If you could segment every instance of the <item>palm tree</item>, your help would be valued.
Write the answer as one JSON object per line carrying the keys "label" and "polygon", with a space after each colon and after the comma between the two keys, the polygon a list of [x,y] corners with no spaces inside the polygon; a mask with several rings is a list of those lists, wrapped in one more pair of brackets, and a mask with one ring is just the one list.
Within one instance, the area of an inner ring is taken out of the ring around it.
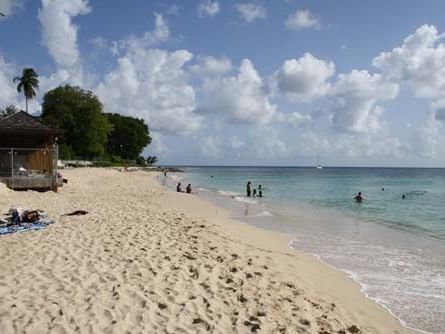
{"label": "palm tree", "polygon": [[22,77],[15,77],[13,80],[14,83],[19,82],[17,86],[17,90],[20,94],[23,90],[26,102],[26,112],[28,112],[28,99],[31,99],[36,96],[35,88],[39,89],[39,85],[38,74],[31,68],[25,68],[22,73]]}

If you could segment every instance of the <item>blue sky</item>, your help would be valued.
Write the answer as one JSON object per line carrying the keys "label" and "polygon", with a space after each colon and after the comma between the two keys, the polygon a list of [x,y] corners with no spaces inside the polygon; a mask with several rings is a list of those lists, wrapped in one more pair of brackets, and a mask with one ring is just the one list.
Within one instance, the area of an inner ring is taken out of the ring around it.
{"label": "blue sky", "polygon": [[32,112],[39,113],[41,96],[48,90],[67,83],[93,90],[104,104],[105,111],[121,113],[143,118],[152,130],[154,141],[144,154],[156,154],[164,164],[312,165],[319,154],[324,165],[409,166],[445,166],[445,140],[442,124],[445,119],[445,47],[443,43],[445,2],[429,1],[427,6],[419,1],[307,1],[299,0],[245,1],[234,0],[160,1],[134,0],[129,1],[59,0],[0,0],[0,8],[7,16],[0,21],[0,107],[11,103],[23,106],[23,99],[16,93],[11,79],[26,66],[34,66],[41,78],[41,93],[31,106]]}

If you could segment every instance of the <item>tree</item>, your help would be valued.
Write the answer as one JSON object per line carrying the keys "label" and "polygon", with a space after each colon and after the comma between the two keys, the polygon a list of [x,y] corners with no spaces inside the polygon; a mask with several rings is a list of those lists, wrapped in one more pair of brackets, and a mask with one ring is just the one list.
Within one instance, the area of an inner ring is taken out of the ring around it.
{"label": "tree", "polygon": [[17,91],[24,94],[26,103],[26,112],[28,112],[28,99],[31,99],[36,96],[35,89],[39,89],[39,84],[38,75],[33,68],[25,68],[22,73],[22,77],[15,77],[13,80],[14,83],[18,82]]}
{"label": "tree", "polygon": [[19,109],[14,105],[10,105],[5,108],[6,109],[0,110],[0,116],[8,116],[13,114],[19,111]]}
{"label": "tree", "polygon": [[148,165],[152,165],[156,163],[158,160],[156,156],[148,156],[146,159],[146,161]]}
{"label": "tree", "polygon": [[[97,97],[90,91],[84,90],[78,87],[74,87],[67,85],[58,87],[46,93],[43,98],[42,111],[42,117],[45,123],[53,127],[64,129],[66,131],[61,140],[61,144],[64,144],[64,152],[70,155],[88,159],[103,156],[107,142],[108,134],[111,128],[106,116],[103,112],[103,106]],[[62,159],[66,157],[61,156]]]}
{"label": "tree", "polygon": [[136,164],[141,166],[145,166],[146,165],[146,161],[144,157],[140,156],[136,159],[135,160]]}
{"label": "tree", "polygon": [[137,160],[144,148],[151,143],[151,139],[148,127],[143,120],[127,116],[123,116],[119,114],[106,114],[109,122],[112,126],[112,130],[109,132],[108,136],[107,153],[111,155],[116,155],[120,156],[124,159]]}

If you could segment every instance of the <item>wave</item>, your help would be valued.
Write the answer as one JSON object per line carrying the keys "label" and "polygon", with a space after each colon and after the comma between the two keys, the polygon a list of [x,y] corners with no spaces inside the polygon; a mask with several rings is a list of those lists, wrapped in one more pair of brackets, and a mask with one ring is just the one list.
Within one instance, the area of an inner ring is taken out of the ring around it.
{"label": "wave", "polygon": [[248,197],[238,196],[236,196],[232,198],[239,202],[250,204],[258,204],[260,203],[256,200]]}
{"label": "wave", "polygon": [[230,191],[218,190],[217,193],[221,195],[230,197],[234,198],[238,196],[240,196],[240,194],[235,192]]}

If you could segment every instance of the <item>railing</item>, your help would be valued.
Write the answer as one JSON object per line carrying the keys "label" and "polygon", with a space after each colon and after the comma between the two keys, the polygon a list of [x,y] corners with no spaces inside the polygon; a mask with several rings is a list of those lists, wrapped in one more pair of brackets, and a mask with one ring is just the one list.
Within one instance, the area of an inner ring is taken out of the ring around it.
{"label": "railing", "polygon": [[40,179],[45,178],[54,178],[57,173],[57,148],[44,148],[40,149],[24,148],[0,148],[0,178],[9,178],[12,182],[16,179],[21,178],[21,179],[28,178]]}

